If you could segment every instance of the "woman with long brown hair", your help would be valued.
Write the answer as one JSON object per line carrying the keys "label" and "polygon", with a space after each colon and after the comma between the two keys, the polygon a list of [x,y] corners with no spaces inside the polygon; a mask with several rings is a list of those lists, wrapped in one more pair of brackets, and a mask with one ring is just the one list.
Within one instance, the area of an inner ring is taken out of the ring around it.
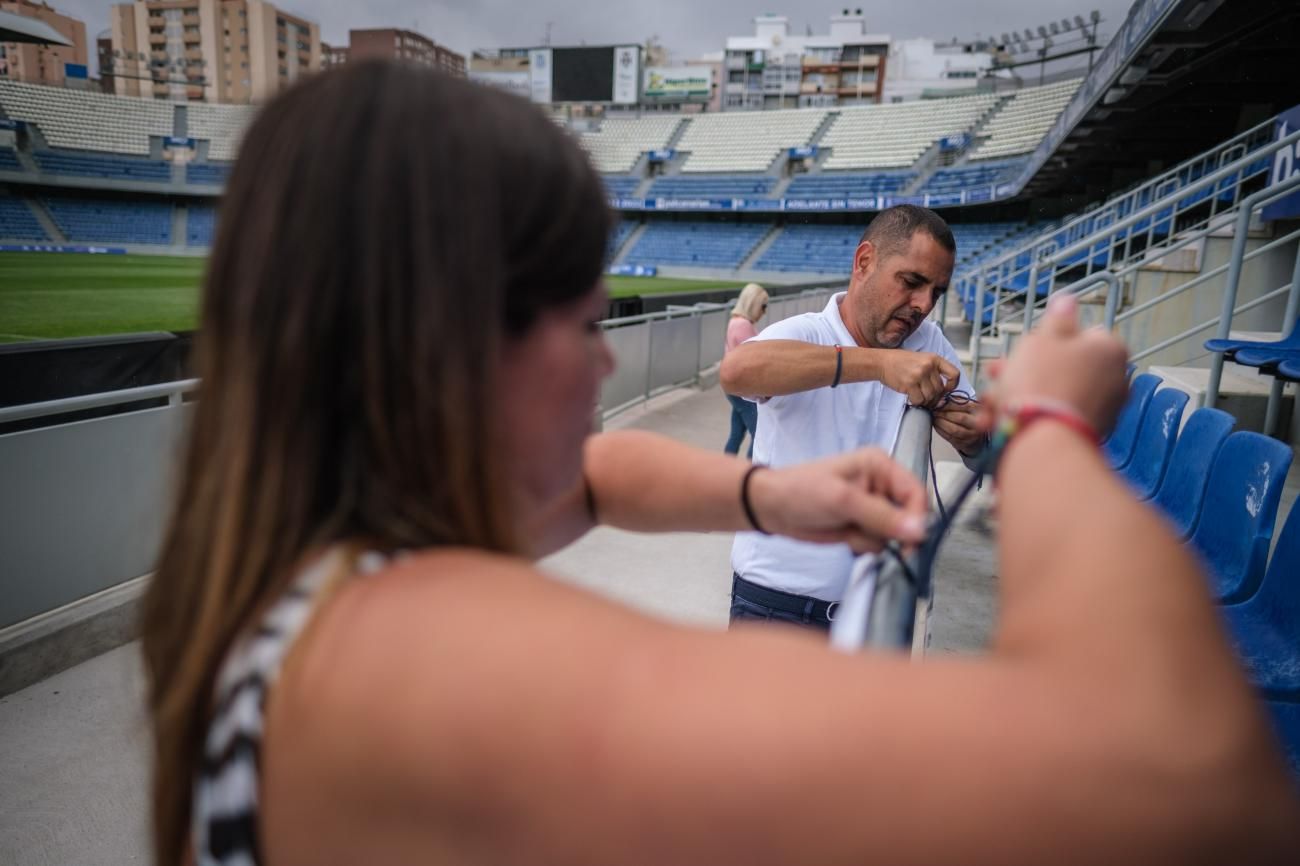
{"label": "woman with long brown hair", "polygon": [[[599,275],[609,221],[599,180],[569,138],[527,103],[413,67],[364,62],[308,79],[267,105],[248,133],[227,189],[202,303],[197,369],[203,382],[162,557],[145,602],[143,636],[155,746],[153,805],[157,862],[297,864],[446,862],[599,863],[1061,862],[1211,860],[1224,853],[1259,863],[1285,849],[1295,802],[1188,559],[1156,521],[1131,502],[1082,437],[1049,419],[1018,435],[1003,465],[1004,625],[989,659],[912,667],[897,659],[847,657],[780,627],[712,633],[666,625],[545,578],[529,562],[601,523],[641,530],[753,528],[873,550],[887,538],[920,538],[922,488],[876,451],[771,471],[636,432],[589,436],[592,405],[611,360],[596,322],[606,309]],[[1080,335],[1057,313],[1005,372],[1004,398],[1064,406],[1104,429],[1122,396],[1123,351],[1107,337]]]}

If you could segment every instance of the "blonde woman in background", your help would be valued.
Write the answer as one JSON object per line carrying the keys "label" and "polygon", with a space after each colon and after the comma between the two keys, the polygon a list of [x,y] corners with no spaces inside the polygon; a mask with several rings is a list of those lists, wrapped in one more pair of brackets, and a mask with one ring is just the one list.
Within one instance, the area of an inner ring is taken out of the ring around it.
{"label": "blonde woman in background", "polygon": [[[757,335],[756,323],[766,312],[769,295],[759,284],[751,282],[743,288],[732,311],[726,334],[724,356],[745,341]],[[757,407],[755,403],[738,396],[725,394],[731,406],[730,434],[723,451],[737,455],[747,430],[750,437],[750,444],[747,456],[752,458],[754,439],[756,435]]]}

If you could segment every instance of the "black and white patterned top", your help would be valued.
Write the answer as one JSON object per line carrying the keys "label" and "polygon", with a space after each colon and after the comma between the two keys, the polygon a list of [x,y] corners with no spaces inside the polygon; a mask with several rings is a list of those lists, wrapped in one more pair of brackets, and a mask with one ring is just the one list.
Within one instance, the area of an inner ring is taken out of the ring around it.
{"label": "black and white patterned top", "polygon": [[[322,589],[335,577],[348,571],[344,552],[335,549],[302,572],[282,598],[272,606],[257,628],[234,645],[217,677],[214,714],[206,738],[194,788],[192,827],[196,866],[255,866],[260,862],[259,803],[260,757],[267,697],[278,676],[282,662],[313,613]],[[386,562],[381,554],[367,553],[357,559],[356,570],[363,573],[378,571]]]}

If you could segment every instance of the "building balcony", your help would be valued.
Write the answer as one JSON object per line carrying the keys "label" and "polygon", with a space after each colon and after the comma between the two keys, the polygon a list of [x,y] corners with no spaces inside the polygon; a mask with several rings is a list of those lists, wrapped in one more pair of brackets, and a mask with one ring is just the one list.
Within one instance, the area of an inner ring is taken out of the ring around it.
{"label": "building balcony", "polygon": [[200,17],[197,13],[192,15],[184,15],[182,18],[182,24],[189,26],[200,26]]}

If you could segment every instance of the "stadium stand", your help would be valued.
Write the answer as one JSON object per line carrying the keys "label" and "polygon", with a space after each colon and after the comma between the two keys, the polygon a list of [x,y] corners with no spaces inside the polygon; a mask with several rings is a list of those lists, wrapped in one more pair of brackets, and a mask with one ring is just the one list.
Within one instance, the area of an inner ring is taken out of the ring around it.
{"label": "stadium stand", "polygon": [[632,169],[641,154],[648,151],[666,148],[683,120],[680,116],[661,115],[633,119],[611,118],[604,121],[598,131],[585,133],[580,136],[579,142],[587,151],[596,170],[608,174],[628,172]]}
{"label": "stadium stand", "polygon": [[257,110],[254,106],[190,103],[187,112],[187,133],[190,138],[209,141],[208,158],[212,160],[231,161],[235,159],[244,131],[255,115]]}
{"label": "stadium stand", "polygon": [[1013,179],[1023,166],[1022,160],[1003,162],[974,164],[938,169],[917,192],[921,194],[938,194],[958,192],[967,189],[989,186]]}
{"label": "stadium stand", "polygon": [[130,181],[168,182],[171,178],[172,167],[170,163],[157,160],[146,160],[113,155],[43,151],[37,151],[33,155],[40,169],[47,173]]}
{"label": "stadium stand", "polygon": [[171,204],[156,202],[129,202],[64,198],[44,198],[43,203],[56,224],[69,240],[76,241],[166,245],[171,243],[172,208]]}
{"label": "stadium stand", "polygon": [[630,197],[642,182],[641,178],[631,175],[601,175],[610,197]]}
{"label": "stadium stand", "polygon": [[815,198],[872,196],[899,192],[916,178],[915,172],[872,173],[868,174],[836,172],[829,173],[803,174],[795,177],[785,192],[785,198]]}
{"label": "stadium stand", "polygon": [[863,231],[862,225],[836,225],[792,224],[786,226],[770,246],[764,251],[755,265],[757,270],[783,272],[802,272],[836,274],[848,274],[852,268],[853,255]]}
{"label": "stadium stand", "polygon": [[822,166],[826,169],[902,168],[912,165],[937,139],[969,131],[985,113],[996,105],[999,97],[993,94],[957,97],[939,101],[923,101],[890,105],[842,108],[818,144],[833,151]]}
{"label": "stadium stand", "polygon": [[45,242],[49,240],[45,232],[25,201],[9,196],[0,190],[0,238],[4,239]]}
{"label": "stadium stand", "polygon": [[58,88],[0,79],[0,103],[8,117],[35,124],[52,147],[147,156],[150,152],[150,136],[166,137],[173,134],[173,105],[166,101],[115,96],[95,92]]}
{"label": "stadium stand", "polygon": [[1072,98],[1082,79],[1076,78],[1038,87],[1024,88],[1013,93],[977,134],[977,138],[982,140],[971,155],[971,159],[992,159],[1031,152],[1050,129],[1058,116]]}
{"label": "stadium stand", "polygon": [[221,186],[227,181],[231,168],[229,164],[207,163],[191,163],[186,166],[186,182],[192,184]]}
{"label": "stadium stand", "polygon": [[617,255],[628,238],[638,225],[637,221],[624,219],[618,222],[611,235],[607,247],[607,259],[612,260]]}
{"label": "stadium stand", "polygon": [[682,166],[682,172],[757,172],[767,170],[781,152],[788,148],[806,146],[828,117],[828,111],[820,109],[792,109],[767,112],[738,112],[702,115],[692,118],[677,145],[678,150],[690,152]]}
{"label": "stadium stand", "polygon": [[[853,255],[866,223],[853,223],[844,225],[787,224],[774,241],[759,257],[753,268],[760,271],[844,274],[851,272]],[[984,254],[990,247],[1025,230],[1024,223],[951,224],[957,246],[958,262]]]}
{"label": "stadium stand", "polygon": [[189,205],[187,217],[186,234],[186,244],[190,246],[205,247],[211,246],[214,236],[216,209],[211,205]]}
{"label": "stadium stand", "polygon": [[647,193],[647,198],[662,197],[687,197],[694,198],[723,197],[766,196],[775,184],[776,178],[766,175],[733,176],[727,175],[686,176],[677,175],[656,179]]}
{"label": "stadium stand", "polygon": [[657,222],[650,224],[624,260],[627,265],[669,265],[717,268],[736,268],[772,227],[768,223],[744,223]]}
{"label": "stadium stand", "polygon": [[25,169],[18,159],[16,153],[13,148],[7,147],[0,147],[0,171],[9,171],[20,172]]}

